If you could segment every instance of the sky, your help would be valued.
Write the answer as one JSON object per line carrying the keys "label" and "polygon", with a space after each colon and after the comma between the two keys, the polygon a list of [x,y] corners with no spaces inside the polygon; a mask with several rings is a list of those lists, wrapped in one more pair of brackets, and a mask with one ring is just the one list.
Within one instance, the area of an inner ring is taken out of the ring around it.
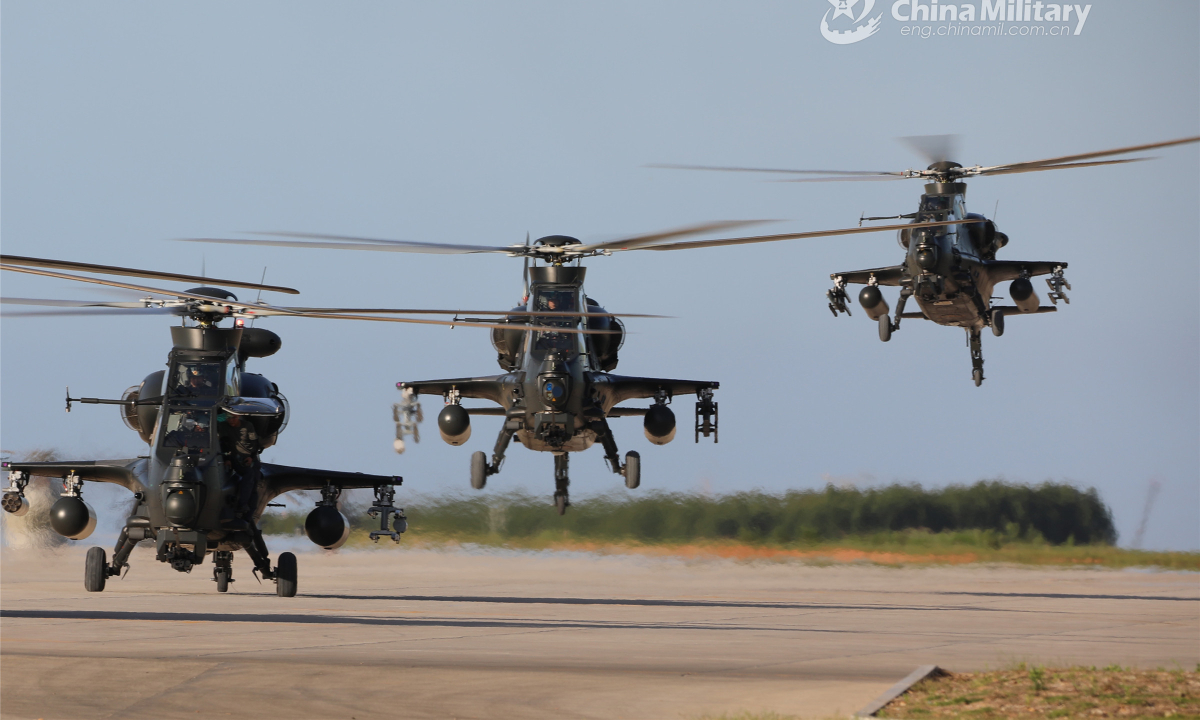
{"label": "sky", "polygon": [[[855,226],[860,215],[895,215],[916,209],[921,183],[780,183],[763,176],[650,169],[655,162],[892,171],[924,165],[896,137],[948,133],[961,135],[957,159],[964,165],[1014,162],[1200,135],[1200,4],[1099,0],[1062,35],[989,35],[912,32],[887,0],[854,5],[880,18],[875,33],[853,44],[833,44],[821,35],[829,0],[762,2],[358,2],[73,3],[9,0],[0,8],[0,245],[5,253],[257,280],[297,287],[303,295],[263,297],[312,305],[505,309],[520,297],[520,260],[496,255],[448,256],[195,245],[172,239],[278,229],[497,246],[556,233],[592,240],[716,220],[773,219],[767,233]],[[1134,543],[1152,481],[1162,483],[1141,542],[1147,548],[1200,550],[1200,306],[1195,297],[1200,258],[1200,151],[1193,145],[1156,151],[1148,163],[971,180],[967,206],[992,217],[1011,240],[1001,258],[1069,262],[1070,302],[1053,315],[1009,318],[1004,337],[983,336],[987,382],[975,388],[963,331],[910,320],[884,345],[863,312],[832,318],[824,297],[830,273],[899,263],[904,254],[889,233],[671,253],[631,252],[589,260],[586,291],[613,312],[658,313],[672,319],[630,319],[618,373],[720,381],[721,441],[694,444],[688,431],[663,448],[647,442],[636,418],[613,420],[618,445],[642,453],[642,490],[724,492],[916,483],[931,487],[989,479],[1095,487],[1113,511],[1123,546]],[[464,447],[442,444],[433,421],[441,399],[427,396],[424,440],[399,456],[392,449],[395,382],[499,373],[486,330],[276,318],[266,325],[284,338],[281,352],[249,366],[277,383],[293,404],[290,425],[264,459],[284,464],[403,475],[405,496],[469,491],[469,453],[492,449],[501,420],[479,416]],[[113,398],[163,365],[169,348],[167,318],[7,318],[0,322],[0,447],[14,455],[49,446],[70,457],[132,457],[146,448],[105,406],[62,411],[62,393]],[[515,446],[485,492],[553,493],[552,457]],[[2,274],[4,296],[109,300],[120,296],[61,280]],[[573,496],[626,491],[596,448],[572,459]],[[684,430],[694,414],[682,396],[673,406]]]}

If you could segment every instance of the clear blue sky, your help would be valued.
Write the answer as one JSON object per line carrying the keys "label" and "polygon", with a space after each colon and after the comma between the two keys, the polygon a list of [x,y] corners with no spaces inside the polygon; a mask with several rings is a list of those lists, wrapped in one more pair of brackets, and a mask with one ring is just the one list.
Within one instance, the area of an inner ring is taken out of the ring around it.
{"label": "clear blue sky", "polygon": [[[861,215],[911,212],[922,189],[917,182],[800,184],[762,182],[755,176],[646,170],[654,162],[897,170],[921,164],[895,136],[962,133],[961,163],[996,164],[1181,137],[1200,133],[1200,5],[1190,2],[1094,2],[1081,34],[1064,37],[904,37],[885,0],[879,32],[856,45],[831,45],[819,32],[828,1],[563,3],[68,3],[7,1],[0,17],[0,237],[4,252],[258,279],[299,287],[303,304],[505,308],[520,293],[520,261],[498,256],[458,257],[200,246],[167,242],[169,238],[281,229],[501,245],[555,232],[593,238],[719,219],[779,218],[778,231],[852,226]],[[1143,544],[1157,548],[1200,549],[1200,305],[1197,301],[1200,152],[1192,146],[1162,151],[1152,164],[979,179],[969,184],[968,205],[989,215],[999,201],[999,227],[1012,238],[1003,258],[1068,260],[1072,302],[1056,315],[1012,318],[1004,338],[984,337],[988,381],[976,389],[962,332],[912,320],[885,346],[861,311],[835,320],[824,306],[829,272],[898,263],[902,253],[890,234],[678,253],[630,253],[590,261],[588,291],[613,311],[673,314],[679,319],[631,321],[619,372],[720,380],[721,443],[649,445],[636,419],[614,420],[620,449],[642,452],[644,489],[778,490],[846,483],[1064,480],[1095,487],[1113,508],[1124,544],[1133,540],[1151,477],[1164,483]],[[499,419],[479,418],[467,447],[449,448],[427,422],[424,442],[398,457],[391,449],[395,381],[499,373],[486,331],[279,319],[269,325],[285,339],[280,355],[254,363],[294,402],[292,424],[266,458],[289,464],[403,474],[408,492],[466,490],[469,452],[492,447]],[[62,391],[113,397],[163,364],[170,343],[164,318],[5,319],[2,324],[1,446],[15,452],[51,445],[78,456],[132,456],[144,448],[109,407],[62,412]],[[492,488],[552,493],[552,458],[515,447]],[[3,294],[16,297],[109,298],[109,294],[59,281],[4,275]],[[594,448],[571,465],[576,495],[613,490],[619,485]],[[682,398],[675,409],[686,425],[692,407]]]}

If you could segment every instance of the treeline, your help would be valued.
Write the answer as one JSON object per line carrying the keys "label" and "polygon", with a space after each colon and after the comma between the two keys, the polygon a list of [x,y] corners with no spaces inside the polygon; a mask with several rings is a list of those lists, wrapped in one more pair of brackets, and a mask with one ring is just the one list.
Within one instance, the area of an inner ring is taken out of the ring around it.
{"label": "treeline", "polygon": [[[1045,542],[1051,544],[1116,544],[1117,534],[1110,511],[1093,488],[1085,491],[1068,484],[1017,485],[996,481],[981,481],[969,486],[957,485],[928,490],[914,484],[865,489],[833,487],[776,494],[749,492],[710,497],[693,494],[656,492],[633,496],[603,496],[577,501],[564,516],[557,516],[546,497],[512,494],[420,499],[406,507],[411,529],[418,535],[507,538],[570,537],[574,539],[605,541],[680,542],[727,539],[750,543],[811,544],[920,530],[932,533],[970,532],[1009,541]],[[282,517],[267,517],[265,531],[287,521]],[[368,518],[354,518],[356,527],[367,528]]]}

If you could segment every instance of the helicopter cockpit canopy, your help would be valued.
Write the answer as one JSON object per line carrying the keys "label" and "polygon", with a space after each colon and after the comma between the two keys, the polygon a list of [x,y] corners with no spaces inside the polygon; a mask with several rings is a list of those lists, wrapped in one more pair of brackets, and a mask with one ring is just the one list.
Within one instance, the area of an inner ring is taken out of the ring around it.
{"label": "helicopter cockpit canopy", "polygon": [[[580,311],[580,287],[572,285],[542,285],[535,286],[530,308],[535,311],[552,312],[565,312]],[[532,332],[531,349],[536,356],[543,356],[549,351],[569,356],[582,352],[582,336],[575,333],[564,333],[549,331]],[[534,324],[567,328],[579,326],[580,317],[541,317],[534,320]]]}
{"label": "helicopter cockpit canopy", "polygon": [[951,197],[940,195],[923,195],[917,220],[919,222],[924,222],[941,220],[946,219],[945,215],[951,208]]}
{"label": "helicopter cockpit canopy", "polygon": [[213,400],[237,396],[240,390],[239,373],[236,363],[221,360],[205,358],[206,359],[181,359],[175,362],[169,376],[168,392],[173,399]]}
{"label": "helicopter cockpit canopy", "polygon": [[211,446],[211,435],[212,413],[209,409],[172,408],[165,420],[163,445],[167,447],[204,450]]}
{"label": "helicopter cockpit canopy", "polygon": [[[537,288],[534,298],[534,310],[541,311],[578,311],[578,288],[571,286],[545,286]],[[551,320],[556,324],[560,324],[561,320]]]}

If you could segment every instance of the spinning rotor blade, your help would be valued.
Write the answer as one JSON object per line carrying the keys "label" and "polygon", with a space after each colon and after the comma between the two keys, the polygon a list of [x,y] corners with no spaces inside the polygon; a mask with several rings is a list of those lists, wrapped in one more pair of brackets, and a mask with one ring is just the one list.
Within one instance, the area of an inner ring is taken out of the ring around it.
{"label": "spinning rotor blade", "polygon": [[143,301],[116,302],[104,301],[84,301],[45,299],[0,297],[0,305],[16,305],[49,307],[55,309],[45,310],[16,310],[6,309],[0,310],[0,316],[9,317],[58,316],[132,315],[153,315],[176,314],[176,310],[171,308],[147,306]]}
{"label": "spinning rotor blade", "polygon": [[569,334],[613,334],[617,331],[568,328],[500,323],[483,323],[471,321],[450,321],[409,318],[379,317],[364,315],[298,312],[285,308],[262,304],[252,304],[184,292],[135,285],[4,264],[0,264],[0,270],[5,270],[135,290],[142,292],[198,301],[204,304],[219,307],[237,308],[249,315],[262,316],[283,316],[357,320],[452,326],[466,325],[479,327],[507,329],[536,330]]}
{"label": "spinning rotor blade", "polygon": [[481,322],[474,319],[460,319],[451,321],[379,316],[324,313],[307,313],[275,312],[281,308],[258,309],[255,314],[262,316],[281,315],[293,317],[332,319],[346,319],[353,320],[449,326],[470,326],[496,329],[550,332],[568,334],[603,335],[620,333],[616,330],[591,330],[578,328],[538,325]]}
{"label": "spinning rotor blade", "polygon": [[778,222],[774,220],[744,220],[742,221],[718,221],[695,224],[667,230],[630,236],[614,240],[581,245],[568,245],[561,248],[564,254],[585,253],[601,250],[627,250],[671,239],[720,230],[724,230],[763,223]]}
{"label": "spinning rotor blade", "polygon": [[310,240],[282,240],[203,238],[180,238],[179,241],[237,245],[252,245],[272,247],[291,247],[325,249],[361,250],[367,251],[448,254],[497,253],[511,254],[522,246],[506,247],[391,240],[348,236],[284,232],[264,232],[252,234],[286,237],[305,238]]}
{"label": "spinning rotor blade", "polygon": [[122,267],[8,255],[0,255],[0,263],[11,265],[67,270],[153,279],[191,282],[272,291],[290,294],[299,294],[298,290],[286,287],[250,283],[182,274],[142,270]]}
{"label": "spinning rotor blade", "polygon": [[300,313],[339,314],[395,314],[399,315],[414,314],[459,315],[469,314],[477,315],[539,317],[568,319],[582,317],[603,317],[666,318],[670,316],[646,314],[554,311],[540,311],[508,310],[498,311],[476,310],[411,309],[347,308],[285,307],[285,309]]}
{"label": "spinning rotor blade", "polygon": [[784,179],[774,180],[774,182],[808,183],[811,182],[846,182],[869,181],[891,181],[908,179],[909,176],[899,173],[894,173],[886,175],[837,176],[810,178]]}
{"label": "spinning rotor blade", "polygon": [[739,172],[794,174],[834,175],[855,176],[902,176],[901,172],[875,171],[812,170],[783,169],[775,168],[761,168],[668,164],[654,164],[645,166],[649,168]]}
{"label": "spinning rotor blade", "polygon": [[1068,163],[1051,165],[1045,165],[1030,167],[1004,168],[997,170],[980,173],[989,176],[1035,172],[1048,170],[1080,168],[1138,162],[1156,159],[1152,157],[1139,157],[1133,158],[1101,161]]}
{"label": "spinning rotor blade", "polygon": [[[272,306],[244,303],[227,299],[195,294],[182,291],[175,291],[99,279],[22,267],[0,263],[0,270],[5,270],[88,283],[134,290],[147,293],[198,301],[210,305],[236,308],[249,311],[253,314],[261,308],[268,308]],[[282,312],[279,314],[296,314],[298,313]]]}
{"label": "spinning rotor blade", "polygon": [[926,160],[928,165],[946,161],[952,161],[956,154],[956,149],[961,136],[944,134],[940,135],[909,136],[897,138],[903,143]]}
{"label": "spinning rotor blade", "polygon": [[[1142,151],[1191,143],[1200,142],[1200,136],[1195,136],[1175,140],[1079,154],[1046,159],[986,167],[981,168],[977,171],[979,175],[998,174],[1002,171],[1006,172],[1027,171],[1042,169],[1048,166],[1071,167],[1065,164],[1096,158]],[[1085,167],[1090,165],[1080,164],[1074,167]]]}
{"label": "spinning rotor blade", "polygon": [[0,297],[0,304],[25,305],[45,306],[63,308],[84,308],[88,307],[105,308],[138,309],[146,309],[146,303],[139,301],[114,302],[110,301],[84,301],[48,299]]}
{"label": "spinning rotor blade", "polygon": [[[894,180],[914,178],[926,179],[938,176],[939,172],[948,178],[963,178],[975,176],[1010,174],[1056,169],[1080,168],[1150,159],[1143,158],[1098,162],[1081,162],[1098,158],[1199,142],[1200,136],[1175,140],[1003,165],[951,168],[944,171],[913,171],[889,172],[822,170],[803,170],[772,168],[727,167],[686,165],[650,165],[657,168],[810,175],[820,175],[824,177],[785,179],[776,182],[837,182]],[[899,139],[926,159],[930,165],[953,159],[957,135],[906,136]]]}
{"label": "spinning rotor blade", "polygon": [[860,227],[832,230],[777,234],[773,235],[691,241],[630,249],[647,250],[679,250],[745,244],[834,236],[907,229],[912,230],[962,224],[970,224],[982,222],[978,219],[961,219],[921,223],[900,224],[866,227]]}
{"label": "spinning rotor blade", "polygon": [[74,309],[67,308],[21,311],[4,309],[0,311],[0,316],[7,317],[61,317],[78,316],[82,317],[106,315],[127,315],[131,316],[148,315],[167,315],[178,314],[174,308],[158,307],[126,308],[111,308],[95,307],[91,309],[80,308]]}

